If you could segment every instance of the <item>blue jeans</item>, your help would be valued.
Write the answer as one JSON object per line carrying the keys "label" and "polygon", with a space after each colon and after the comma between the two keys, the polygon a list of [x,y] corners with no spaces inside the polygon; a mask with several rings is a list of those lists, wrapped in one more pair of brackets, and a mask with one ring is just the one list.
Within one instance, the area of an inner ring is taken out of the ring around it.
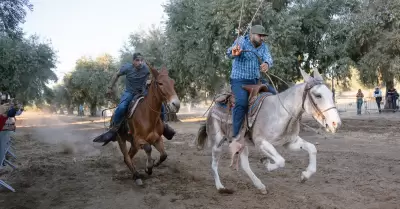
{"label": "blue jeans", "polygon": [[363,100],[361,99],[357,99],[357,114],[361,114],[361,109],[363,102]]}
{"label": "blue jeans", "polygon": [[[121,94],[120,102],[118,105],[112,118],[112,124],[115,125],[119,125],[122,121],[123,117],[126,113],[128,110],[129,105],[135,96],[134,94],[130,92],[124,91],[122,95]],[[161,118],[163,122],[165,118],[165,108],[163,104],[162,103],[161,112]],[[147,90],[145,93],[146,96],[147,92]]]}
{"label": "blue jeans", "polygon": [[[230,82],[231,88],[235,98],[235,105],[233,109],[232,119],[233,121],[233,137],[236,137],[239,133],[241,126],[242,126],[245,115],[248,111],[248,100],[249,94],[246,90],[242,88],[242,86],[247,85],[253,85],[258,83],[259,79],[230,79]],[[265,79],[261,79],[261,83],[262,83],[267,85],[269,91],[275,95],[276,95],[276,90],[270,85],[269,85]]]}
{"label": "blue jeans", "polygon": [[244,85],[252,85],[257,84],[258,79],[230,79],[230,83],[232,92],[234,94],[235,100],[235,104],[233,110],[232,118],[233,122],[233,137],[235,137],[238,135],[243,123],[244,117],[248,110],[248,100],[249,94],[246,90],[241,87]]}

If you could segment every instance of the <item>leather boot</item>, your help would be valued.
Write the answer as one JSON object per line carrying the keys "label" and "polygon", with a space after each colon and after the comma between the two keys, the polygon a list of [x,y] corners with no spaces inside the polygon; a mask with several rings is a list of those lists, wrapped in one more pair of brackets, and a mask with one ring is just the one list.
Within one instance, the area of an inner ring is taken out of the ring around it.
{"label": "leather boot", "polygon": [[169,140],[171,140],[175,134],[176,133],[175,130],[166,123],[164,123],[164,129],[163,136]]}
{"label": "leather boot", "polygon": [[108,143],[112,141],[116,141],[116,138],[119,127],[117,126],[113,126],[106,132],[97,137],[93,140],[93,142],[104,143],[102,146],[104,146],[108,144]]}

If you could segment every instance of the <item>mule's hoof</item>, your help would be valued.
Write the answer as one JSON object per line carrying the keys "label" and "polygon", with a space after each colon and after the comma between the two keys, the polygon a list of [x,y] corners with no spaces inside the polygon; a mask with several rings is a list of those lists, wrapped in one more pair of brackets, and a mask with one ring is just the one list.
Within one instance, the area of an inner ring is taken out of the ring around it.
{"label": "mule's hoof", "polygon": [[269,193],[268,192],[264,187],[264,189],[260,189],[260,192],[265,195]]}
{"label": "mule's hoof", "polygon": [[143,186],[143,181],[140,179],[136,179],[135,181],[136,185],[144,187]]}
{"label": "mule's hoof", "polygon": [[309,179],[305,176],[304,172],[302,172],[300,180],[300,183],[304,183]]}
{"label": "mule's hoof", "polygon": [[265,164],[267,163],[268,157],[264,157],[260,159],[260,163]]}
{"label": "mule's hoof", "polygon": [[148,175],[152,175],[152,167],[148,168],[146,168],[145,171]]}
{"label": "mule's hoof", "polygon": [[221,194],[233,194],[234,192],[234,190],[225,188],[220,188],[222,189],[218,189],[218,192]]}

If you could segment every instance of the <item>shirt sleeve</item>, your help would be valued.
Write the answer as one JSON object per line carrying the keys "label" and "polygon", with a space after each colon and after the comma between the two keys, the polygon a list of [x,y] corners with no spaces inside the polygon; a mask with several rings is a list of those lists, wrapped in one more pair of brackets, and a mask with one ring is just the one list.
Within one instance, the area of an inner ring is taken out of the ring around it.
{"label": "shirt sleeve", "polygon": [[122,66],[119,70],[118,75],[126,75],[127,72],[130,66],[129,64],[126,64]]}
{"label": "shirt sleeve", "polygon": [[265,44],[264,51],[263,55],[262,53],[263,62],[267,63],[269,66],[270,69],[273,65],[273,61],[272,57],[270,53],[269,47]]}

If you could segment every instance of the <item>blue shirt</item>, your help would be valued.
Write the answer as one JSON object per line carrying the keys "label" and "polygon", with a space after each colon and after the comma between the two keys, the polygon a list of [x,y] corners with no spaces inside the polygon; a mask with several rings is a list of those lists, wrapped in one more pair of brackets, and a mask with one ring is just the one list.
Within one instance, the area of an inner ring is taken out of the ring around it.
{"label": "blue shirt", "polygon": [[[253,44],[251,43],[249,35],[244,36],[246,37],[241,36],[239,39],[235,40],[234,44],[227,50],[227,56],[233,60],[231,75],[230,77],[233,79],[251,79],[260,78],[260,66],[261,64],[257,56],[260,58],[262,63],[267,63],[270,69],[273,65],[273,61],[268,47],[264,42],[259,47],[255,48]],[[237,41],[242,50],[247,50],[252,52],[241,52],[240,56],[232,57],[232,48],[236,45]]]}
{"label": "blue shirt", "polygon": [[149,67],[145,64],[143,64],[139,69],[134,67],[132,63],[127,63],[121,67],[119,71],[119,75],[124,75],[126,76],[125,83],[125,91],[132,93],[135,95],[138,94],[143,93],[145,89],[146,82],[150,74]]}

